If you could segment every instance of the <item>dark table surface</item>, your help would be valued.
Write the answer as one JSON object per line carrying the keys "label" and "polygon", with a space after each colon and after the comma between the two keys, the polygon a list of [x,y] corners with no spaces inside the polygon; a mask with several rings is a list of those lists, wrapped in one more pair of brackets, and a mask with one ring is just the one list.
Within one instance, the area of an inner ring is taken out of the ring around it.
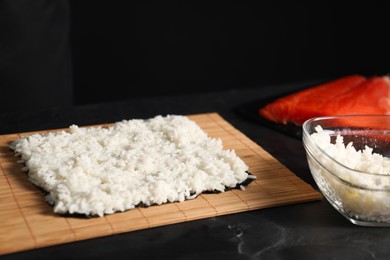
{"label": "dark table surface", "polygon": [[[1,256],[0,259],[186,259],[370,259],[390,259],[390,228],[359,227],[349,222],[324,199],[319,201],[271,208],[215,217],[132,232],[16,253]],[[237,109],[249,103],[303,88],[316,82],[299,82],[301,83],[255,88],[247,88],[208,93],[146,98],[119,102],[83,106],[66,109],[56,109],[41,111],[29,110],[23,113],[0,113],[0,134],[67,127],[72,124],[89,125],[115,122],[123,119],[148,118],[156,115],[177,114],[185,115],[209,112],[217,112],[238,129],[270,153],[299,177],[317,189],[307,165],[304,149],[301,140],[290,136],[237,113]]]}

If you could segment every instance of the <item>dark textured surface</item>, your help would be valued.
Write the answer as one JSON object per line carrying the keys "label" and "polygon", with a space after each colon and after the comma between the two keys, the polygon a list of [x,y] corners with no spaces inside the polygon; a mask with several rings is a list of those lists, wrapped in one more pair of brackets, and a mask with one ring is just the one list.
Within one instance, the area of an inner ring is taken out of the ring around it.
{"label": "dark textured surface", "polygon": [[[390,230],[386,228],[371,228],[355,226],[346,220],[324,200],[320,201],[277,207],[171,225],[78,242],[49,247],[1,256],[0,259],[214,259],[389,259]],[[238,106],[290,90],[302,88],[307,82],[293,86],[284,85],[255,89],[247,89],[201,94],[139,99],[126,102],[76,107],[71,110],[33,111],[26,113],[0,114],[1,134],[66,127],[73,123],[81,125],[87,125],[112,122],[123,119],[151,117],[158,114],[191,114],[209,112],[217,112],[241,131],[269,152],[302,179],[315,186],[307,165],[304,149],[300,140],[241,116],[234,111]]]}

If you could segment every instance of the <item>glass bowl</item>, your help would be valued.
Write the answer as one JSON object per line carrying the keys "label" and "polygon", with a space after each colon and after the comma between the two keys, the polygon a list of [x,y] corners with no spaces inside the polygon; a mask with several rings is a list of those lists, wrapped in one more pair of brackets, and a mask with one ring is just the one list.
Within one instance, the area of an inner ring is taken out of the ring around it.
{"label": "glass bowl", "polygon": [[307,120],[302,126],[302,138],[310,170],[317,185],[324,196],[334,208],[354,224],[364,226],[390,226],[390,115],[347,115],[343,116],[318,117]]}

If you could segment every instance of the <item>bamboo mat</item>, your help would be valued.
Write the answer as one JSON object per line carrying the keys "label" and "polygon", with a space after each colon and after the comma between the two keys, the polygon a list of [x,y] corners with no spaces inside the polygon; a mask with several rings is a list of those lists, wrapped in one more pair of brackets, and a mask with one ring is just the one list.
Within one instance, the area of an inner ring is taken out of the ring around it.
{"label": "bamboo mat", "polygon": [[[203,194],[193,200],[143,208],[136,208],[126,212],[93,218],[67,217],[55,214],[43,198],[45,194],[28,180],[26,175],[21,169],[21,165],[16,163],[17,159],[8,148],[9,143],[18,137],[32,134],[32,132],[15,134],[0,135],[0,254],[6,254],[21,251],[116,234],[165,225],[234,213],[296,203],[318,200],[322,198],[320,194],[309,185],[295,175],[268,153],[235,128],[216,113],[189,115],[188,116],[212,137],[221,138],[225,149],[234,149],[239,157],[247,163],[250,172],[258,178],[248,185],[245,191],[239,190],[232,190],[218,194]],[[44,133],[50,131],[40,131]]]}

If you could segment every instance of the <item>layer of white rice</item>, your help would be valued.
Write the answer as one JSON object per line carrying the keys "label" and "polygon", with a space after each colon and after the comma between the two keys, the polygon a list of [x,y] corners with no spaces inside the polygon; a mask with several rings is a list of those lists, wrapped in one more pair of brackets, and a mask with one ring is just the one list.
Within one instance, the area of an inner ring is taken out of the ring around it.
{"label": "layer of white rice", "polygon": [[118,122],[106,128],[100,127],[79,128],[75,125],[70,126],[69,130],[46,134],[36,134],[15,140],[10,146],[21,158],[21,162],[25,163],[29,178],[33,183],[48,192],[47,201],[54,206],[54,213],[75,213],[101,216],[119,211],[129,210],[140,204],[151,205],[180,201],[193,198],[205,191],[225,191],[226,187],[232,188],[246,180],[248,167],[232,150],[224,150],[220,139],[211,138],[194,122],[183,116],[169,115],[156,117],[146,120],[136,119]]}

